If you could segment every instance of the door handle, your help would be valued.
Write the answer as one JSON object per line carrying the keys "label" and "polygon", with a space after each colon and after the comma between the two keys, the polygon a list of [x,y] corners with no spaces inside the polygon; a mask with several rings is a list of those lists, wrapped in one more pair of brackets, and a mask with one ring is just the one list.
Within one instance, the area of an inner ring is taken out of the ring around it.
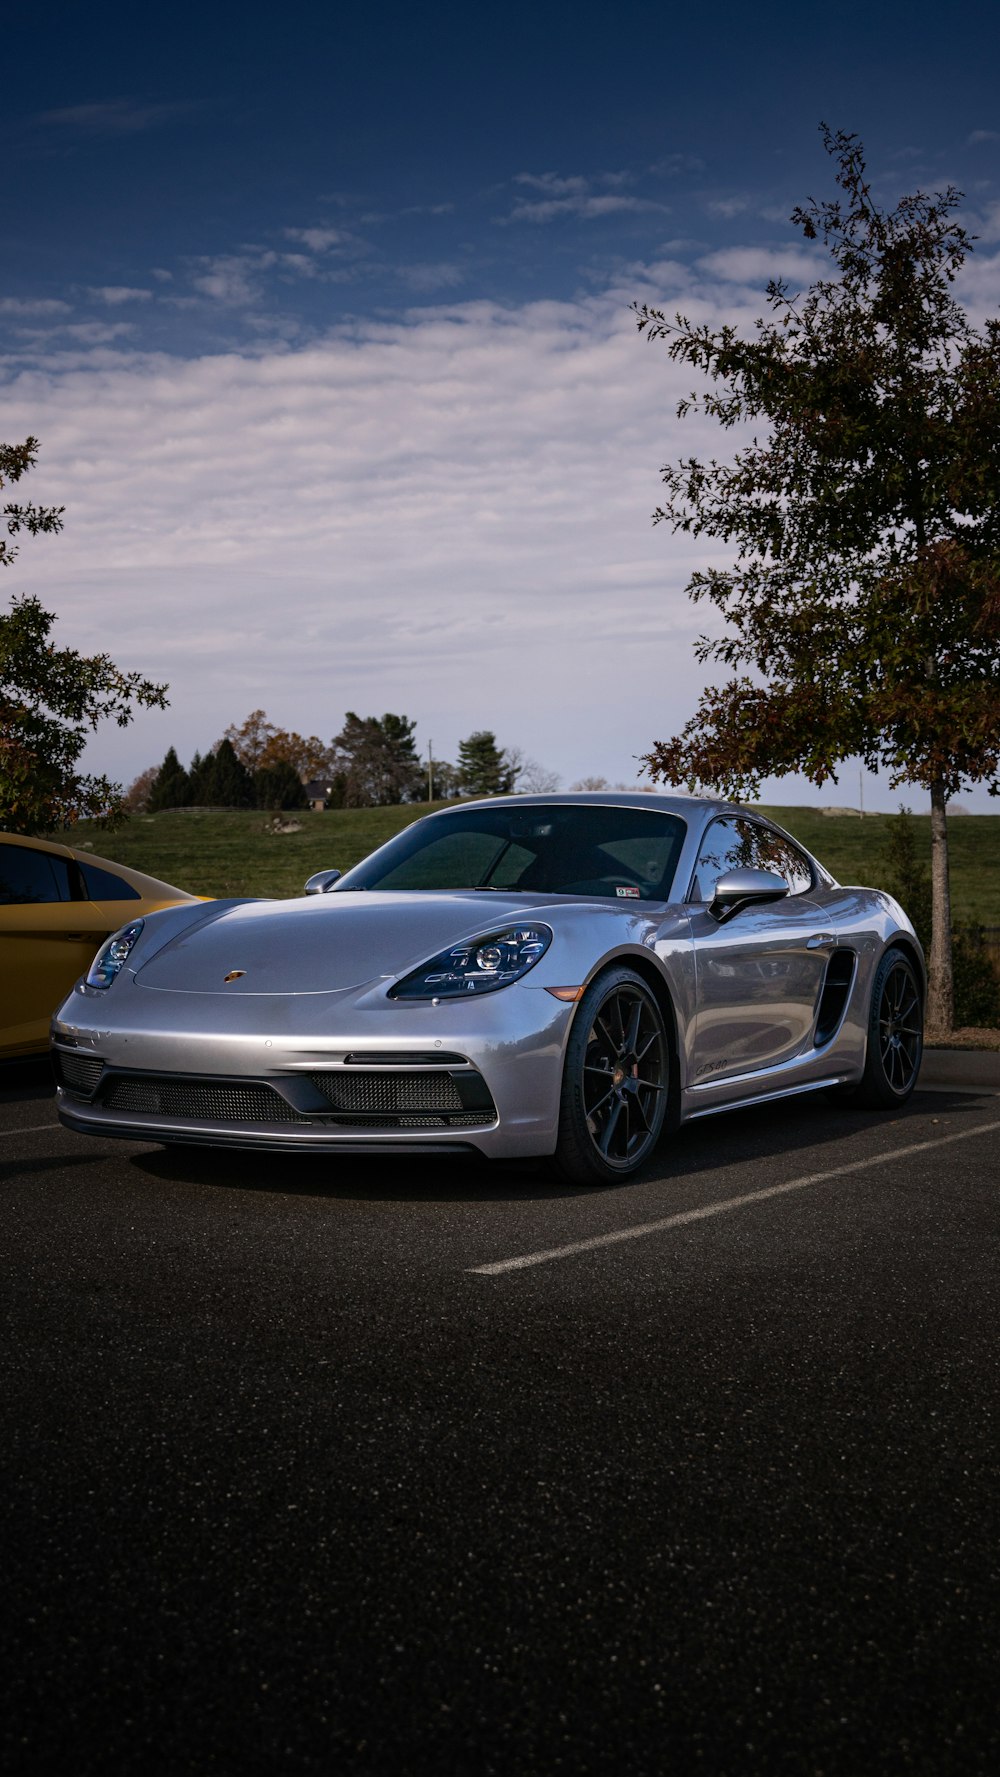
{"label": "door handle", "polygon": [[830,933],[818,933],[809,937],[807,941],[807,949],[814,950],[829,948],[835,946],[837,941],[836,936]]}

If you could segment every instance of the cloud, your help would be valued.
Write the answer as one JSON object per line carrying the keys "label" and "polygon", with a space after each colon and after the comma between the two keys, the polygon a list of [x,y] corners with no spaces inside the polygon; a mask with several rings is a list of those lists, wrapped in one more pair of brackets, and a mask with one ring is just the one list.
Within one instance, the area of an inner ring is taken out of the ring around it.
{"label": "cloud", "polygon": [[966,139],[966,145],[971,146],[1000,141],[1000,132],[988,129],[976,129],[969,134]]}
{"label": "cloud", "polygon": [[254,305],[263,299],[259,273],[273,268],[278,262],[278,256],[274,251],[266,250],[243,254],[223,254],[203,257],[195,262],[201,269],[192,274],[191,284],[201,295],[228,307],[245,307]]}
{"label": "cloud", "polygon": [[23,317],[50,317],[71,313],[71,308],[69,304],[61,300],[33,298],[23,299],[4,297],[0,299],[0,316]]}
{"label": "cloud", "polygon": [[88,294],[95,300],[104,302],[107,306],[119,306],[129,302],[138,302],[150,300],[153,293],[146,289],[127,286],[111,285],[112,286],[89,287]]}
{"label": "cloud", "polygon": [[92,136],[111,136],[135,134],[159,126],[192,109],[189,102],[163,103],[144,103],[126,99],[117,99],[103,102],[82,104],[39,113],[35,121],[40,124]]}
{"label": "cloud", "polygon": [[305,228],[288,227],[283,231],[286,238],[301,242],[312,252],[318,254],[330,251],[333,247],[341,247],[347,244],[353,244],[353,238],[343,230],[331,227],[316,226]]}
{"label": "cloud", "polygon": [[724,219],[731,219],[738,215],[745,213],[749,206],[748,200],[742,197],[733,196],[732,197],[709,200],[704,206],[708,214]]}
{"label": "cloud", "polygon": [[[208,355],[190,361],[98,347],[90,359],[39,358],[29,372],[5,375],[5,424],[41,437],[44,449],[32,497],[67,506],[66,533],[22,553],[22,581],[62,614],[60,639],[77,647],[103,648],[113,620],[115,659],[171,681],[173,710],[133,731],[102,736],[92,757],[128,778],[174,742],[188,756],[253,707],[265,707],[282,725],[332,735],[347,708],[406,711],[442,757],[453,757],[459,740],[484,722],[570,781],[589,768],[615,779],[632,775],[634,755],[689,711],[692,699],[691,639],[701,622],[681,594],[692,565],[708,560],[704,546],[650,528],[664,456],[713,446],[695,418],[678,438],[674,411],[685,376],[638,337],[627,300],[647,292],[637,272],[634,283],[569,303],[440,302],[399,319],[345,326],[310,344]],[[602,708],[600,754],[594,753],[592,710]]]}
{"label": "cloud", "polygon": [[674,177],[683,173],[697,173],[705,171],[705,162],[699,157],[691,153],[676,152],[662,157],[650,167],[649,172],[655,176]]}
{"label": "cloud", "polygon": [[503,224],[525,221],[536,224],[543,224],[565,216],[589,220],[618,213],[658,211],[664,213],[668,207],[652,200],[625,193],[621,188],[631,180],[627,173],[606,172],[591,178],[558,175],[552,171],[541,174],[523,173],[515,176],[514,183],[541,194],[538,198],[526,198],[516,203],[507,215],[497,219]]}
{"label": "cloud", "polygon": [[725,282],[763,287],[772,279],[779,279],[788,283],[810,284],[821,270],[824,262],[821,257],[797,248],[735,247],[716,251],[702,257],[696,262],[700,271]]}
{"label": "cloud", "polygon": [[452,262],[419,262],[407,265],[396,266],[396,276],[415,293],[430,293],[459,286],[466,281],[467,271],[462,265]]}

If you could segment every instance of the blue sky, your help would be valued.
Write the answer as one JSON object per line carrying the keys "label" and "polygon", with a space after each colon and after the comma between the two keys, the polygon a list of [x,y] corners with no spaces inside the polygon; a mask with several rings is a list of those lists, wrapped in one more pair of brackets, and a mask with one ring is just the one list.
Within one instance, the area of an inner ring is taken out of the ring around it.
{"label": "blue sky", "polygon": [[[174,743],[189,754],[261,704],[279,723],[330,736],[346,711],[405,710],[446,758],[473,727],[488,726],[562,776],[633,777],[635,757],[691,713],[699,680],[690,645],[701,621],[682,595],[698,551],[649,526],[663,460],[718,449],[724,440],[676,419],[677,373],[633,332],[633,297],[751,325],[773,269],[806,283],[817,266],[786,220],[794,203],[832,188],[818,120],[861,133],[880,197],[956,182],[980,241],[961,294],[977,314],[1000,301],[1000,28],[987,5],[802,7],[717,5],[685,16],[543,2],[490,15],[461,6],[44,6],[4,17],[4,250],[0,276],[0,436],[42,438],[34,495],[67,503],[66,534],[25,551],[4,590],[35,590],[60,613],[60,637],[170,679],[172,709],[93,743],[92,760],[128,778]],[[857,803],[857,774],[849,770],[820,800]],[[869,782],[867,802],[893,807],[899,796]],[[774,796],[815,801],[807,786],[785,783]]]}

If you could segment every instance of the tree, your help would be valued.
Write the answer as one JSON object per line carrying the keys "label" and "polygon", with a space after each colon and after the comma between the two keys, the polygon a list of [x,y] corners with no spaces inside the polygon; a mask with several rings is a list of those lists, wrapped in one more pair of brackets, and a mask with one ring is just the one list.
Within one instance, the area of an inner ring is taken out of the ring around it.
{"label": "tree", "polygon": [[[901,807],[898,815],[887,822],[886,841],[878,862],[879,882],[899,901],[911,920],[923,946],[930,946],[932,925],[932,893],[930,872],[918,848],[917,828],[909,809]],[[1000,983],[984,946],[980,927],[965,928],[952,931],[955,1020],[959,1026],[994,1027],[1000,1024]]]}
{"label": "tree", "polygon": [[150,812],[187,805],[191,799],[191,783],[188,775],[181,766],[175,749],[170,746],[148,792],[147,805]]}
{"label": "tree", "polygon": [[249,808],[254,806],[255,798],[252,776],[238,758],[230,740],[224,737],[217,745],[212,755],[203,763],[199,776],[200,799],[204,805],[228,808]]}
{"label": "tree", "polygon": [[359,717],[354,711],[347,711],[343,730],[333,739],[334,769],[344,777],[344,807],[393,805],[422,799],[426,786],[424,769],[417,754],[414,738],[416,722],[404,716],[388,713],[380,717]]}
{"label": "tree", "polygon": [[150,793],[158,775],[158,767],[152,766],[138,774],[128,787],[124,795],[124,806],[129,814],[146,813],[148,810]]}
{"label": "tree", "polygon": [[495,734],[491,731],[475,731],[459,744],[458,771],[462,794],[473,797],[507,794],[513,790],[516,774],[516,764],[512,765],[507,753],[497,747]]}
{"label": "tree", "polygon": [[331,772],[333,766],[332,751],[316,736],[304,737],[294,731],[284,731],[269,721],[264,711],[259,709],[252,712],[241,725],[230,725],[225,734],[240,761],[253,774],[259,769],[285,764],[291,765],[303,781]]}
{"label": "tree", "polygon": [[448,761],[433,759],[430,766],[431,790],[430,800],[445,800],[460,796],[459,775],[457,768]]}
{"label": "tree", "polygon": [[251,712],[241,725],[232,724],[225,730],[225,738],[229,740],[240,762],[253,774],[264,761],[263,756],[269,744],[278,731],[261,708]]}
{"label": "tree", "polygon": [[889,771],[891,784],[920,784],[931,796],[933,924],[928,1022],[947,1029],[953,1018],[946,803],[966,783],[982,780],[1000,791],[1000,318],[975,331],[952,295],[952,283],[972,244],[953,214],[961,193],[913,194],[886,213],[872,199],[859,139],[822,128],[844,198],[797,207],[791,217],[808,241],[824,244],[834,269],[799,298],[777,279],[766,287],[770,314],[747,340],[730,324],[717,329],[643,306],[637,309],[639,329],[668,342],[669,356],[708,377],[707,392],[680,402],[679,414],[701,411],[725,427],[764,426],[737,449],[732,463],[691,459],[663,468],[666,498],[654,517],[678,531],[719,540],[735,550],[735,566],[695,572],[686,590],[694,601],[707,597],[729,624],[728,634],[698,641],[697,657],[741,670],[725,684],[705,691],[695,715],[678,736],[654,745],[645,762],[654,777],[752,794],[765,776],[799,769],[819,786],[851,755]]}
{"label": "tree", "polygon": [[283,759],[273,765],[259,767],[253,775],[253,787],[256,806],[261,809],[279,810],[304,808],[308,806],[308,799],[304,785],[293,765]]}
{"label": "tree", "polygon": [[[87,816],[106,826],[115,826],[126,815],[121,787],[103,775],[82,774],[77,767],[90,732],[108,718],[125,727],[132,719],[135,706],[164,708],[166,687],[119,669],[105,653],[87,656],[71,649],[57,649],[49,638],[56,618],[33,597],[13,598],[8,612],[0,614],[0,829],[27,834],[44,833]],[[3,507],[7,536],[0,539],[0,566],[10,566],[16,558],[19,546],[8,541],[23,531],[33,536],[60,532],[63,509],[8,503]],[[37,461],[38,441],[31,436],[21,445],[0,444],[0,488],[19,481]]]}

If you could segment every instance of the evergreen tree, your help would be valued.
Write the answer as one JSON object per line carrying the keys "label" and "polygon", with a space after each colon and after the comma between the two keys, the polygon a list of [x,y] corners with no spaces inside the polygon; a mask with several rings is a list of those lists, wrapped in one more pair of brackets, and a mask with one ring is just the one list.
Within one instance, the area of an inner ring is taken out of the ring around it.
{"label": "evergreen tree", "polygon": [[417,754],[414,737],[416,722],[404,716],[387,713],[381,718],[371,717],[362,718],[348,710],[342,731],[334,739],[332,746],[336,770],[344,778],[344,807],[387,806],[421,799],[426,787],[424,770]]}
{"label": "evergreen tree", "polygon": [[147,806],[151,812],[188,805],[191,797],[191,787],[188,775],[181,766],[175,748],[170,746],[150,788]]}
{"label": "evergreen tree", "polygon": [[286,761],[280,760],[271,766],[259,767],[253,775],[255,802],[258,808],[276,810],[305,808],[309,803],[304,786],[293,766]]}
{"label": "evergreen tree", "polygon": [[196,749],[188,771],[189,783],[189,801],[192,806],[206,806],[210,799],[206,793],[207,780],[213,766],[213,757],[211,753],[203,757]]}
{"label": "evergreen tree", "polygon": [[457,771],[462,794],[472,797],[480,797],[511,793],[514,787],[516,767],[505,752],[497,747],[495,734],[491,731],[476,731],[459,743]]}
{"label": "evergreen tree", "polygon": [[202,789],[203,799],[210,806],[241,809],[254,806],[253,778],[238,758],[230,740],[224,737],[218,744],[205,771]]}

